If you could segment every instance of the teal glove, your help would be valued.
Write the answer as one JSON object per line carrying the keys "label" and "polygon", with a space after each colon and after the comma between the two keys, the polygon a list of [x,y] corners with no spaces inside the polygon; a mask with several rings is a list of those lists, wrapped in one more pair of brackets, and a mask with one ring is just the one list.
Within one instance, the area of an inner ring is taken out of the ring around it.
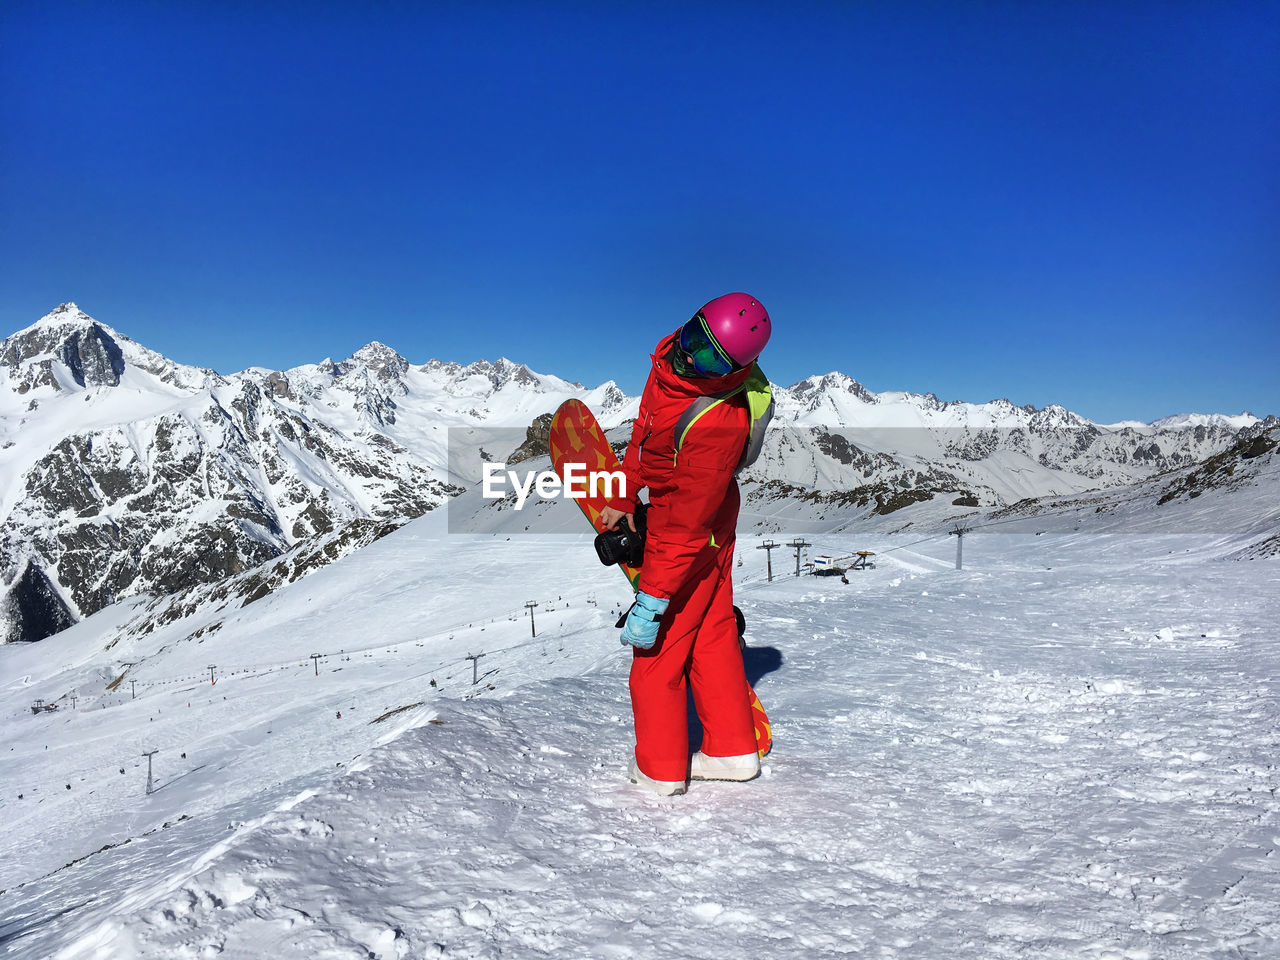
{"label": "teal glove", "polygon": [[628,613],[620,640],[623,645],[629,644],[642,649],[649,649],[655,644],[662,616],[668,608],[669,600],[654,597],[640,591]]}

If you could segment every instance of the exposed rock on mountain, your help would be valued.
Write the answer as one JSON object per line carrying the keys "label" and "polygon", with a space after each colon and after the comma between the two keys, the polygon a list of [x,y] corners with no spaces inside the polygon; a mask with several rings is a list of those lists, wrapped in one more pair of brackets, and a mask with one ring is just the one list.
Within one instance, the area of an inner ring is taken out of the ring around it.
{"label": "exposed rock on mountain", "polygon": [[12,624],[14,632],[20,637],[43,638],[67,628],[75,621],[56,589],[42,570],[34,563],[29,562],[20,576],[15,580],[5,601],[8,608],[2,612]]}
{"label": "exposed rock on mountain", "polygon": [[1268,456],[1280,443],[1280,431],[1274,428],[1269,431],[1239,438],[1234,446],[1205,460],[1193,469],[1181,473],[1170,480],[1158,503],[1163,504],[1184,496],[1194,500],[1210,489],[1222,489],[1251,482],[1253,478],[1253,471],[1243,469],[1251,461]]}
{"label": "exposed rock on mountain", "polygon": [[526,431],[526,441],[508,457],[508,463],[513,464],[537,457],[546,456],[550,454],[550,432],[554,414],[549,413],[538,416]]}

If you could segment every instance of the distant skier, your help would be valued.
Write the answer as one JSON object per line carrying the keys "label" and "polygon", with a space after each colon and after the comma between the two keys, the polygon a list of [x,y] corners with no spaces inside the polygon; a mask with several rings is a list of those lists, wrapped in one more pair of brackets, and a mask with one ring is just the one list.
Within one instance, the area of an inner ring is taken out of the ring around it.
{"label": "distant skier", "polygon": [[[709,302],[678,330],[658,343],[622,467],[627,479],[627,499],[615,499],[600,515],[608,529],[625,519],[632,531],[639,489],[649,488],[646,543],[637,596],[623,629],[622,640],[634,646],[630,677],[636,744],[630,779],[663,795],[684,793],[687,778],[748,781],[760,773],[754,726],[732,598],[732,564],[740,497],[734,474],[755,459],[772,407],[767,381],[754,363],[770,337],[771,321],[763,305],[745,293],[731,293]],[[689,758],[685,683],[691,684],[695,706],[704,731],[701,749]]]}
{"label": "distant skier", "polygon": [[336,712],[336,718],[341,720],[342,716],[341,711],[340,710]]}

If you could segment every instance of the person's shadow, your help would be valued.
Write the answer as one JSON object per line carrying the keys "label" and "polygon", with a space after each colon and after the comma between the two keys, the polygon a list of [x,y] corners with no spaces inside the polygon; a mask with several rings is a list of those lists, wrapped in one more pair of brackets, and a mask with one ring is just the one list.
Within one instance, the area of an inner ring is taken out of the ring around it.
{"label": "person's shadow", "polygon": [[764,676],[780,669],[783,663],[783,655],[779,649],[772,647],[748,647],[743,650],[744,666],[748,682],[753,686],[757,685]]}

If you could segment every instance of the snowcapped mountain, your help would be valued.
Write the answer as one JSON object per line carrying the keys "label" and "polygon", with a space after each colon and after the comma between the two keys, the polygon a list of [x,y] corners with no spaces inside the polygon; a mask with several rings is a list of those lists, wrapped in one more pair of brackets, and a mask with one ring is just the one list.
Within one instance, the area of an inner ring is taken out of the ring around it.
{"label": "snowcapped mountain", "polygon": [[1226,555],[1233,560],[1280,556],[1280,425],[1256,426],[1241,433],[1232,446],[1204,460],[1129,485],[1077,495],[1026,500],[988,513],[976,522],[998,532],[1063,532],[1084,529],[1101,534],[1153,535],[1174,533],[1198,535],[1241,544]]}
{"label": "snowcapped mountain", "polygon": [[[619,440],[638,403],[611,382],[589,389],[509,360],[413,364],[386,344],[372,342],[341,362],[329,359],[283,371],[254,367],[229,376],[173,362],[90,317],[73,304],[64,304],[0,345],[0,640],[43,638],[122,598],[168,594],[234,577],[358,520],[398,523],[419,516],[476,484],[481,459],[526,459],[544,454],[547,415],[569,396],[584,400]],[[1272,422],[1254,418],[1186,415],[1151,424],[1097,425],[1054,404],[1042,410],[998,400],[983,404],[944,402],[931,394],[877,393],[835,371],[775,390],[777,414],[760,460],[743,476],[746,507],[767,530],[773,517],[807,515],[814,524],[829,526],[894,514],[896,524],[1045,497],[1128,484],[1204,460]],[[489,529],[498,504],[477,501],[469,528]]]}
{"label": "snowcapped mountain", "polygon": [[999,399],[983,404],[942,401],[932,394],[874,393],[840,372],[809,378],[788,388],[775,388],[777,428],[768,435],[759,462],[745,474],[747,502],[765,513],[777,501],[795,498],[844,513],[844,519],[888,514],[936,498],[958,506],[1000,506],[1023,500],[1128,484],[1198,462],[1231,446],[1240,435],[1276,424],[1253,417],[1181,416],[1150,424],[1098,425],[1056,404],[1040,409]]}
{"label": "snowcapped mountain", "polygon": [[88,316],[73,304],[66,304],[0,343],[0,576],[5,594],[0,609],[0,639],[40,639],[119,599],[139,594],[164,594],[245,572],[297,545],[356,519],[407,520],[438,506],[459,490],[449,473],[448,428],[487,423],[524,424],[574,395],[617,417],[625,414],[628,401],[612,383],[590,391],[507,360],[464,366],[436,361],[416,368],[386,345],[371,343],[351,357],[277,372],[256,367],[230,376],[174,363]]}

